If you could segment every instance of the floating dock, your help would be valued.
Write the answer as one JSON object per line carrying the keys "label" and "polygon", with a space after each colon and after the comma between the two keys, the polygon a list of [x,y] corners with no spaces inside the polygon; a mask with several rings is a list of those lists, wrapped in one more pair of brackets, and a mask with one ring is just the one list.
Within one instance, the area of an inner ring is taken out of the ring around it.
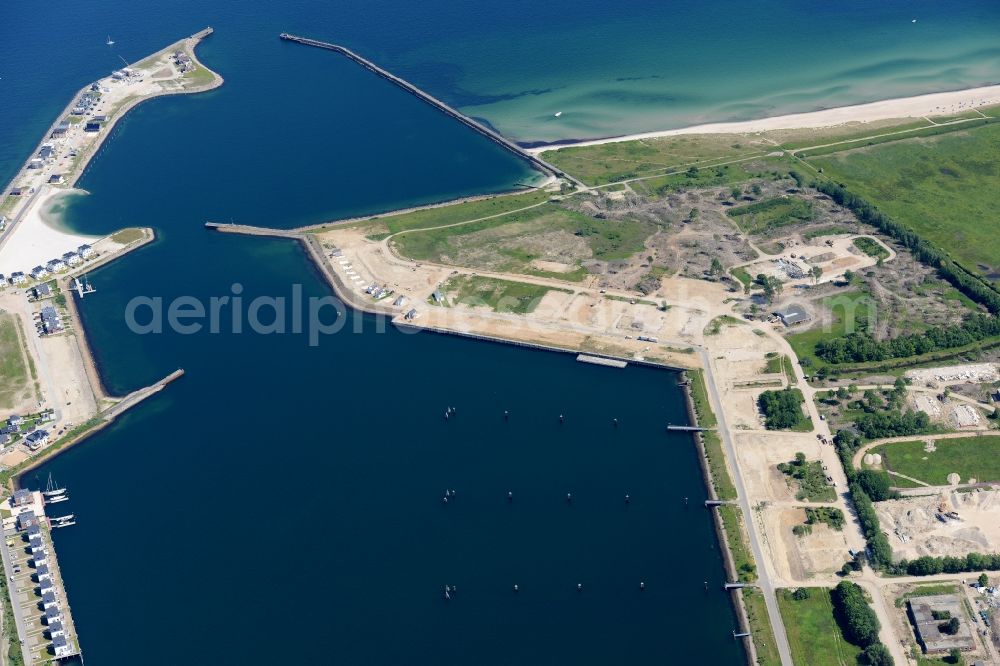
{"label": "floating dock", "polygon": [[12,606],[15,627],[25,664],[43,661],[58,661],[81,656],[78,638],[52,540],[52,526],[45,513],[45,499],[40,491],[17,490],[2,506],[11,512],[10,517],[3,519],[3,542],[0,547],[9,600]]}
{"label": "floating dock", "polygon": [[577,355],[576,360],[580,362],[618,368],[624,368],[629,364],[623,360],[596,356],[585,354]]}
{"label": "floating dock", "polygon": [[544,173],[570,180],[580,187],[585,187],[582,183],[561,170],[536,156],[531,154],[493,130],[485,126],[453,108],[405,80],[391,73],[343,46],[281,32],[280,39],[287,41],[324,49],[340,53],[366,69],[391,82],[489,139],[504,148],[530,163]]}

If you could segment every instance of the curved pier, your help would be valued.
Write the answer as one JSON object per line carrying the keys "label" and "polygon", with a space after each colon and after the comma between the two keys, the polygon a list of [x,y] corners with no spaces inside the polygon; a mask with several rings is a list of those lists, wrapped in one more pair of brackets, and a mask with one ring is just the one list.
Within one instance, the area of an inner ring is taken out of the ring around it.
{"label": "curved pier", "polygon": [[389,72],[345,47],[283,32],[279,36],[283,40],[333,51],[341,54],[379,76],[391,82],[477,132],[530,163],[542,172],[569,180],[580,187],[585,187],[582,183],[561,170],[536,156],[529,153],[506,138],[453,108],[405,80]]}

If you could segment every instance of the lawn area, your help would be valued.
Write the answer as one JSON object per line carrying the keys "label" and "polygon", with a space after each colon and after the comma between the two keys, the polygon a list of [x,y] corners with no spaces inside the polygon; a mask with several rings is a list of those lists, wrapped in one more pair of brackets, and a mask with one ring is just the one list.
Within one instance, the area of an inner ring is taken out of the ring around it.
{"label": "lawn area", "polygon": [[898,608],[903,607],[907,599],[913,597],[955,593],[959,591],[958,585],[953,583],[923,585],[919,586],[897,598],[894,605]]}
{"label": "lawn area", "polygon": [[727,215],[734,218],[739,228],[748,233],[763,233],[778,227],[813,220],[815,215],[811,202],[792,196],[779,196],[732,208],[727,211]]}
{"label": "lawn area", "polygon": [[851,233],[857,230],[854,228],[842,225],[831,225],[808,230],[802,233],[802,237],[806,240],[811,240],[820,237],[830,235],[837,235]]}
{"label": "lawn area", "polygon": [[0,316],[0,408],[12,408],[19,400],[28,383],[28,374],[15,315],[3,312]]}
{"label": "lawn area", "polygon": [[843,336],[852,331],[861,330],[866,320],[869,306],[872,302],[867,292],[862,289],[824,298],[813,302],[814,318],[818,318],[820,311],[825,310],[830,312],[829,322],[819,323],[806,331],[786,335],[787,340],[804,367],[813,369],[826,364],[815,356],[816,345],[819,341]]}
{"label": "lawn area", "polygon": [[749,547],[745,536],[742,515],[738,506],[732,505],[722,505],[717,508],[725,530],[729,550],[740,581],[745,582],[751,582],[756,581],[757,577],[754,559]]}
{"label": "lawn area", "polygon": [[[889,470],[912,477],[933,485],[947,485],[947,474],[958,473],[964,483],[971,477],[981,481],[1000,481],[1000,435],[935,440],[934,452],[926,452],[924,441],[910,441],[884,444],[875,448],[870,452],[882,454],[884,466]],[[900,479],[893,477],[893,483]]]}
{"label": "lawn area", "polygon": [[212,72],[202,65],[197,65],[194,70],[190,70],[183,75],[182,80],[185,86],[190,87],[196,87],[206,85],[212,82],[214,76]]}
{"label": "lawn area", "polygon": [[548,203],[531,209],[508,213],[489,219],[440,228],[414,229],[395,236],[392,241],[399,254],[414,260],[438,262],[506,272],[517,272],[569,280],[581,280],[586,273],[579,265],[569,273],[547,273],[532,268],[531,262],[547,258],[555,234],[562,231],[567,247],[566,252],[572,255],[575,239],[582,239],[585,244],[584,252],[577,252],[576,263],[586,258],[605,260],[624,259],[643,249],[645,241],[657,229],[655,224],[630,218],[599,220],[554,204]]}
{"label": "lawn area", "polygon": [[741,135],[707,134],[655,138],[590,146],[570,147],[544,152],[540,157],[591,185],[595,185],[655,174],[672,168],[684,170],[693,165],[704,166],[755,155],[762,155],[772,149],[769,145],[752,142]]}
{"label": "lawn area", "polygon": [[[442,290],[458,303],[473,306],[485,306],[495,311],[522,314],[532,312],[544,296],[554,288],[531,284],[497,279],[480,276],[457,276],[450,279],[442,286]],[[570,290],[559,290],[570,294]]]}
{"label": "lawn area", "polygon": [[742,283],[744,287],[748,287],[753,283],[753,279],[743,267],[732,268],[731,273],[733,277]]}
{"label": "lawn area", "polygon": [[120,244],[129,244],[141,240],[145,238],[145,232],[139,228],[125,228],[112,235],[111,240]]}
{"label": "lawn area", "polygon": [[[361,226],[371,226],[390,233],[460,223],[500,214],[542,203],[548,200],[552,195],[540,190],[533,190],[515,195],[502,195],[466,202],[444,204],[399,214],[387,214],[373,217],[357,224]],[[314,229],[314,233],[329,230],[331,226]]]}
{"label": "lawn area", "polygon": [[1000,124],[989,124],[937,136],[908,139],[870,147],[860,148],[809,160],[827,176],[875,204],[886,214],[949,253],[968,269],[989,273],[1000,267],[1000,246],[995,241],[994,228],[986,222],[995,218],[995,193],[1000,190]]}
{"label": "lawn area", "polygon": [[822,462],[818,460],[807,461],[801,452],[796,454],[796,458],[788,463],[779,464],[777,469],[787,476],[789,484],[797,489],[795,496],[798,501],[823,502],[833,502],[836,498],[835,489],[826,482],[826,474],[822,468]]}
{"label": "lawn area", "polygon": [[780,666],[781,662],[776,647],[776,641],[769,620],[763,595],[757,588],[743,588],[743,599],[754,644],[757,653],[759,666]]}
{"label": "lawn area", "polygon": [[806,588],[809,592],[808,598],[798,600],[794,598],[792,590],[784,589],[778,591],[778,603],[794,662],[798,666],[856,666],[861,649],[847,642],[835,618],[830,592],[827,588]]}
{"label": "lawn area", "polygon": [[884,259],[889,256],[889,252],[873,239],[869,237],[856,237],[853,242],[854,246],[869,256],[879,259]]}
{"label": "lawn area", "polygon": [[[727,467],[720,437],[717,432],[709,430],[701,433],[704,449],[709,471],[718,499],[727,500],[736,499],[737,493]],[[704,377],[701,370],[690,370],[687,374],[690,380],[690,390],[692,400],[697,417],[698,425],[709,428],[717,426],[716,417],[709,404],[704,381]]]}

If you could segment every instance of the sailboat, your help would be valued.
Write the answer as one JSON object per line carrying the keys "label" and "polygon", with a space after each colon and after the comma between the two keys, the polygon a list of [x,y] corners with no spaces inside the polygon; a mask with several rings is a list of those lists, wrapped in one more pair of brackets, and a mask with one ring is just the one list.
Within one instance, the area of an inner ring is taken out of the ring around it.
{"label": "sailboat", "polygon": [[66,489],[57,487],[57,485],[54,481],[50,472],[48,479],[46,490],[42,494],[47,498],[52,498],[66,494]]}
{"label": "sailboat", "polygon": [[110,35],[108,35],[106,43],[107,46],[112,46],[116,43],[111,39]]}
{"label": "sailboat", "polygon": [[554,114],[554,117],[558,118],[559,117],[562,115],[562,111],[559,111]]}

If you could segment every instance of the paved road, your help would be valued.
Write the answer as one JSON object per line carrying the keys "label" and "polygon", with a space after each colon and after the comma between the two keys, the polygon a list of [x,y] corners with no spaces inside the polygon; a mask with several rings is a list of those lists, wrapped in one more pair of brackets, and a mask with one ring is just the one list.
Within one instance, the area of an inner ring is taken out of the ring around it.
{"label": "paved road", "polygon": [[[19,604],[15,601],[14,596],[16,592],[11,581],[13,574],[13,570],[8,549],[6,545],[6,536],[0,534],[0,538],[4,539],[4,543],[0,544],[0,555],[2,555],[3,567],[3,574],[8,582],[9,600],[12,605],[17,634],[16,640],[23,642],[26,638],[27,632],[25,621]],[[8,638],[13,642],[16,639],[12,636]]]}
{"label": "paved road", "polygon": [[707,392],[719,424],[718,431],[722,440],[726,455],[734,470],[733,480],[737,490],[738,501],[748,533],[753,554],[758,566],[758,583],[764,598],[770,622],[774,633],[777,649],[783,666],[793,666],[789,645],[777,602],[775,590],[770,577],[770,558],[765,558],[758,536],[756,522],[750,505],[729,429],[716,384],[710,358],[706,349],[700,348],[700,353],[705,369],[704,373]]}

